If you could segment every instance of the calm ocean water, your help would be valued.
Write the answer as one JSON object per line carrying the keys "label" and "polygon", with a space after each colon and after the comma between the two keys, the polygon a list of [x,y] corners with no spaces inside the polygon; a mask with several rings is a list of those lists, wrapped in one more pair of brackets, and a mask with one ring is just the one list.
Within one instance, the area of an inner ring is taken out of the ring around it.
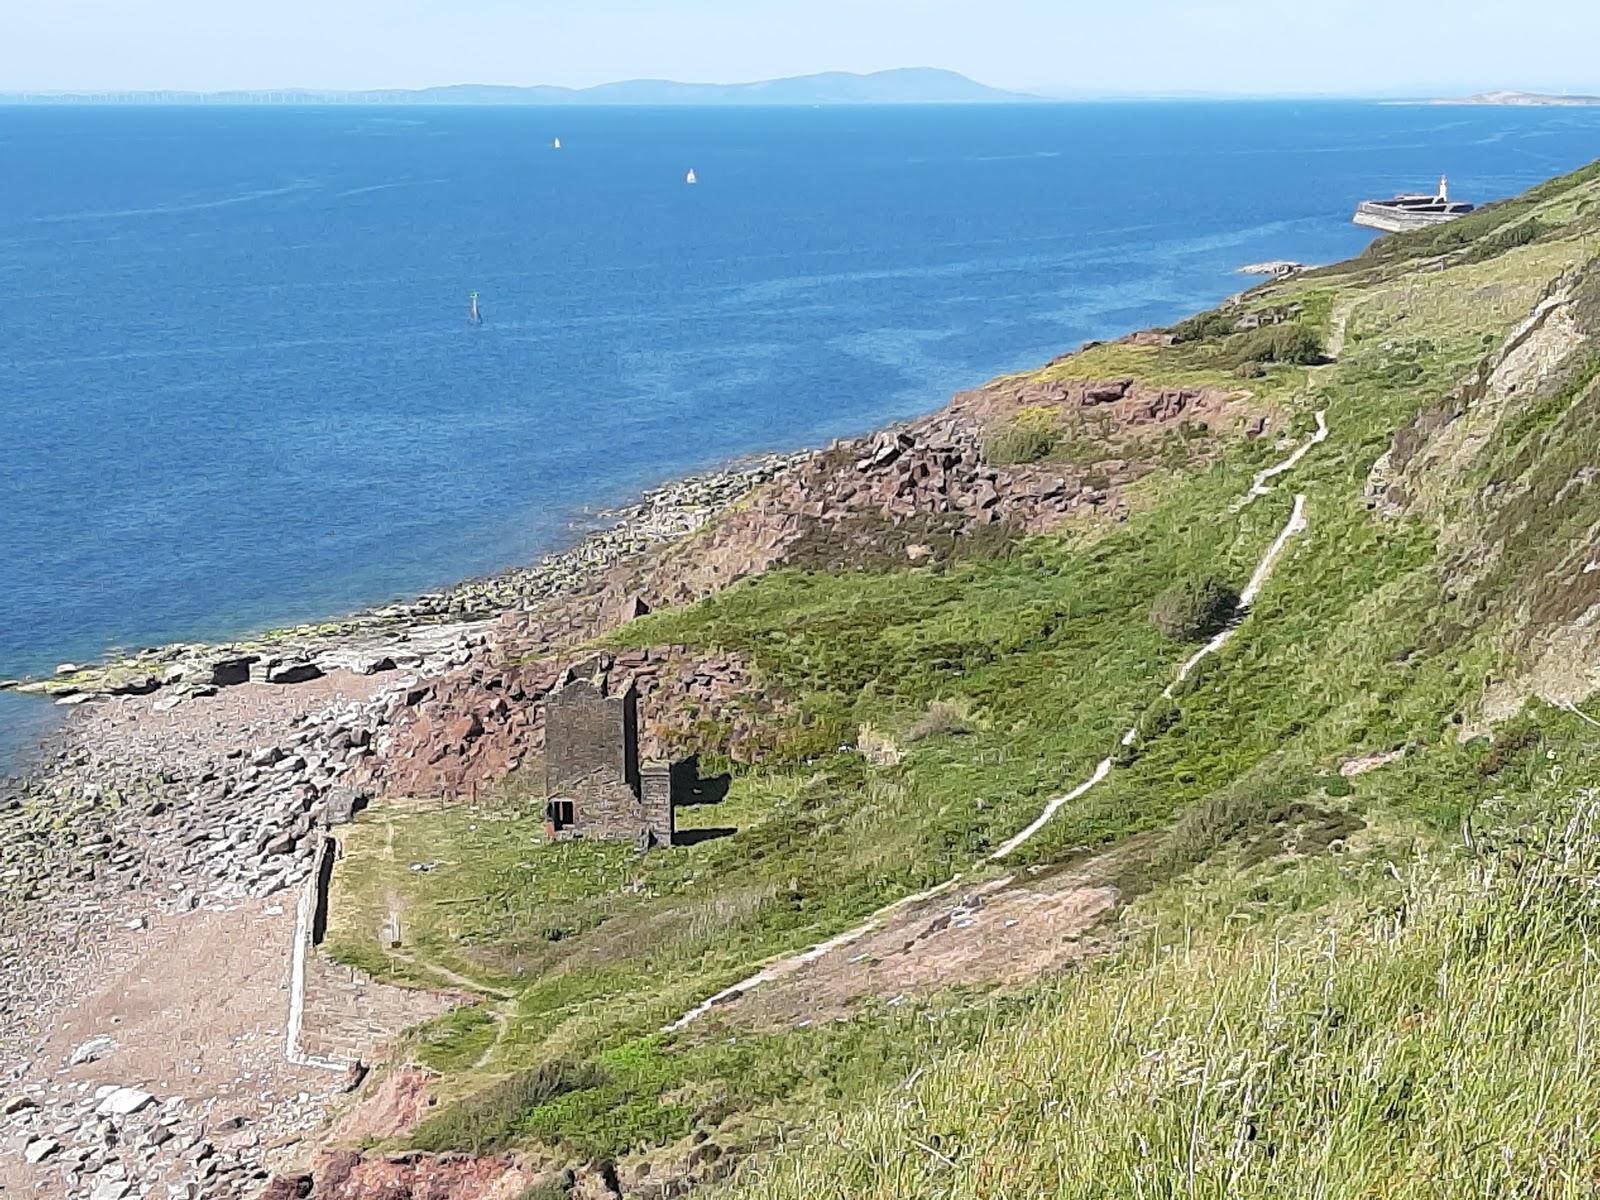
{"label": "calm ocean water", "polygon": [[[1170,320],[1246,285],[1233,268],[1259,258],[1329,260],[1357,252],[1370,236],[1346,222],[1357,199],[1450,176],[1463,197],[1502,197],[1594,155],[1600,111],[1267,103],[822,110],[0,109],[0,676],[48,670],[58,661],[181,638],[209,638],[346,611],[531,558],[570,535],[573,520],[662,479],[749,451],[798,447],[933,408],[953,390],[1045,359],[1085,339]],[[48,712],[0,694],[0,744],[27,740]],[[464,320],[471,291],[482,293],[484,324]]]}

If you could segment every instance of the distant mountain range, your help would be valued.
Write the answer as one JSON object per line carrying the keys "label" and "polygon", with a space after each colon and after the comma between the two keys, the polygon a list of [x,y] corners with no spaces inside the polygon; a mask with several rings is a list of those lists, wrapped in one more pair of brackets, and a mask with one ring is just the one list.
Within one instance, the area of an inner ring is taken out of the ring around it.
{"label": "distant mountain range", "polygon": [[357,91],[281,90],[208,92],[154,91],[78,93],[0,93],[0,100],[16,103],[290,105],[448,105],[452,106],[739,105],[984,104],[1039,101],[1038,97],[988,87],[952,71],[914,67],[864,74],[833,72],[741,84],[693,84],[661,80],[632,80],[579,89],[544,85],[526,87],[470,84],[410,90],[400,89]]}

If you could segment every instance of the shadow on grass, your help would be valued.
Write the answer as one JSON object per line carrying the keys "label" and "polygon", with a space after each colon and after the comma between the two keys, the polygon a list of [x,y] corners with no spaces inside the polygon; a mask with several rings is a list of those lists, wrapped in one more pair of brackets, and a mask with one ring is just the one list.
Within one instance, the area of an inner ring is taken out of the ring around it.
{"label": "shadow on grass", "polygon": [[672,843],[675,847],[687,847],[731,836],[737,832],[736,827],[712,827],[676,831]]}

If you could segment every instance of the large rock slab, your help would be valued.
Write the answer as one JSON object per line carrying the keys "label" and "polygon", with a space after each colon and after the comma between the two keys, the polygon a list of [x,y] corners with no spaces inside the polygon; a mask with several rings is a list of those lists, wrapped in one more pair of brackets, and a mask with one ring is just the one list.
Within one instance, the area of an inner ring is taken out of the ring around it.
{"label": "large rock slab", "polygon": [[96,1107],[96,1114],[103,1116],[129,1116],[142,1110],[154,1102],[154,1097],[149,1093],[134,1087],[117,1087],[106,1095]]}

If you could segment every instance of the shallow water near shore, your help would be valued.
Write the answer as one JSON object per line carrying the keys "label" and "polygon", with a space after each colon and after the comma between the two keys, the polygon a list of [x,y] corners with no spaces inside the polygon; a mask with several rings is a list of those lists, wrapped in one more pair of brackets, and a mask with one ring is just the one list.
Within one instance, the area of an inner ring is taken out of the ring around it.
{"label": "shallow water near shore", "polygon": [[[1356,200],[1450,176],[1460,196],[1504,196],[1591,158],[1600,111],[1275,103],[828,110],[0,109],[9,186],[0,193],[0,415],[6,431],[0,480],[0,678],[123,647],[220,636],[336,614],[533,558],[571,535],[573,521],[665,478],[748,452],[813,444],[936,407],[953,390],[1048,359],[1085,339],[1172,320],[1250,284],[1233,269],[1260,259],[1334,260],[1358,251],[1372,235],[1347,223]],[[0,695],[0,763],[54,715],[24,699]],[[469,292],[482,293],[484,324],[464,320]]]}
{"label": "shallow water near shore", "polygon": [[52,730],[60,725],[67,711],[47,701],[0,691],[0,778],[10,771],[25,769],[31,755]]}

